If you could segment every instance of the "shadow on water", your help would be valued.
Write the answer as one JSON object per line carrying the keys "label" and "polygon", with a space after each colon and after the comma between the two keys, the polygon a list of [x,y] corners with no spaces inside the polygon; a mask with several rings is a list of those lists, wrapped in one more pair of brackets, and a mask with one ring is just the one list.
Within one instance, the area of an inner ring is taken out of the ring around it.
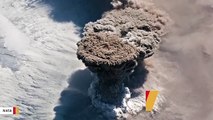
{"label": "shadow on water", "polygon": [[54,20],[60,22],[68,22],[72,21],[75,24],[80,27],[84,27],[85,24],[91,21],[96,21],[96,20],[101,18],[102,14],[106,11],[112,8],[112,7],[109,1],[111,0],[42,0],[42,3],[46,4],[52,7],[52,11],[51,11],[50,15],[53,19]]}
{"label": "shadow on water", "polygon": [[[103,120],[107,119],[103,117],[100,112],[91,105],[91,101],[88,95],[88,89],[94,77],[88,69],[85,69],[81,70],[81,69],[76,71],[72,74],[68,80],[68,82],[69,86],[61,92],[61,96],[59,100],[59,105],[54,108],[55,114],[55,119],[53,120]],[[131,97],[134,97],[140,94],[136,92],[133,90],[142,87],[146,79],[148,72],[145,68],[143,63],[141,63],[136,69],[136,70],[131,77],[132,79],[128,82],[127,86],[132,90],[133,96]]]}
{"label": "shadow on water", "polygon": [[87,93],[88,93],[88,89],[90,85],[90,84],[94,78],[94,77],[88,69],[84,69],[82,70],[78,70],[73,73],[68,80],[68,82],[69,86],[61,92],[61,96],[59,100],[59,105],[54,108],[55,113],[55,117],[54,120],[107,120],[101,116],[99,111],[92,106],[90,98]]}
{"label": "shadow on water", "polygon": [[131,94],[132,92],[131,97],[136,97],[141,94],[141,91],[138,91],[139,88],[143,87],[143,86],[147,79],[147,76],[149,72],[145,67],[145,63],[141,61],[137,63],[139,64],[138,65],[135,69],[135,70],[130,77],[130,79],[126,86],[128,86],[129,89],[130,87]]}
{"label": "shadow on water", "polygon": [[90,99],[87,94],[87,89],[88,89],[93,78],[88,69],[83,69],[85,70],[78,70],[73,73],[68,80],[69,86],[61,92],[61,96],[59,100],[60,102],[60,104],[54,108],[55,113],[56,112],[55,116],[56,115],[54,120],[66,120],[75,119],[78,115],[80,113],[85,109],[91,105],[91,103]]}

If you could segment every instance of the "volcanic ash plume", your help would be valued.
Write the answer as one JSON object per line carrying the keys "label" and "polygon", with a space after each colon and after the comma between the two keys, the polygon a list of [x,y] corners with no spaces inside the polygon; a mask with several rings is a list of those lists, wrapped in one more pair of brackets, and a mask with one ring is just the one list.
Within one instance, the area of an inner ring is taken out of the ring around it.
{"label": "volcanic ash plume", "polygon": [[[161,11],[156,9],[152,4],[145,2],[141,2],[134,0],[114,0],[110,3],[113,5],[114,9],[105,13],[102,18],[94,22],[90,22],[85,26],[83,36],[81,41],[77,43],[78,46],[77,55],[90,70],[92,72],[97,76],[89,89],[89,94],[92,100],[93,105],[97,108],[105,112],[105,116],[110,116],[110,119],[114,119],[125,118],[129,114],[136,113],[141,111],[143,107],[144,99],[133,100],[137,98],[130,98],[131,94],[127,84],[126,86],[126,81],[132,81],[130,76],[134,71],[138,64],[148,57],[152,56],[154,52],[158,47],[160,42],[160,37],[166,34],[166,29],[170,22],[170,20],[165,13]],[[139,101],[140,105],[135,108],[134,105],[134,101]],[[133,107],[128,107],[129,102],[133,103]],[[135,109],[137,109],[135,113]]]}

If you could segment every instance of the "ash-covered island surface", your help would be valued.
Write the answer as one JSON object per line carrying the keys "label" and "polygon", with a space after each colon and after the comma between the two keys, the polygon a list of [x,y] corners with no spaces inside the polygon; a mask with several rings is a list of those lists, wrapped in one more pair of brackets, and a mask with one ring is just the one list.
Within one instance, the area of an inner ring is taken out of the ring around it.
{"label": "ash-covered island surface", "polygon": [[[134,89],[134,85],[144,88],[142,84],[137,83],[131,84],[131,82],[140,81],[135,79],[134,74],[145,74],[139,70],[144,67],[143,64],[144,59],[153,55],[158,48],[161,41],[161,37],[167,33],[167,29],[171,22],[171,21],[167,14],[159,10],[152,4],[144,1],[126,0],[114,0],[110,3],[113,5],[113,9],[104,13],[101,19],[94,22],[89,22],[85,26],[82,38],[77,44],[78,48],[77,53],[78,58],[85,64],[95,77],[88,90],[88,95],[90,96],[93,106],[98,110],[102,112],[103,116],[109,119],[126,119],[130,115],[135,115],[144,110],[145,104],[144,89],[137,95],[133,97],[131,93]],[[154,107],[154,111],[157,111],[158,107]]]}

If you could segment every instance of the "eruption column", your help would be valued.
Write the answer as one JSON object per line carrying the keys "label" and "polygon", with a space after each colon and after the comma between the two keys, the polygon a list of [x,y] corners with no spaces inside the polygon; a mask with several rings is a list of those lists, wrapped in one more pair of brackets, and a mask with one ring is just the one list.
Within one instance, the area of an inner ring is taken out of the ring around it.
{"label": "eruption column", "polygon": [[[77,55],[89,69],[92,72],[98,77],[92,82],[91,86],[88,91],[91,98],[93,104],[96,108],[100,108],[108,117],[123,118],[129,111],[127,110],[133,111],[140,112],[142,109],[144,101],[143,96],[139,99],[135,98],[131,98],[131,94],[126,81],[131,82],[130,76],[138,65],[140,63],[146,58],[152,56],[159,46],[161,36],[167,34],[166,30],[167,26],[171,23],[169,18],[167,14],[157,9],[151,4],[145,2],[145,0],[112,0],[111,4],[115,8],[103,14],[102,18],[94,22],[90,22],[85,25],[82,40],[77,43],[78,46]],[[133,102],[131,104],[132,107],[128,109],[128,100]],[[137,101],[141,104],[136,105],[133,101]]]}
{"label": "eruption column", "polygon": [[95,93],[91,95],[92,99],[95,99],[101,101],[105,103],[114,105],[118,106],[122,106],[122,102],[125,97],[124,79],[125,80],[129,79],[129,76],[137,65],[137,61],[136,59],[139,54],[138,50],[132,45],[128,44],[128,43],[123,41],[117,36],[113,34],[107,33],[97,33],[99,34],[95,34],[88,36],[90,37],[84,37],[81,42],[78,43],[78,49],[79,47],[77,54],[79,59],[81,59],[84,63],[93,73],[97,74],[97,79],[93,84],[93,88],[90,88],[95,90]]}

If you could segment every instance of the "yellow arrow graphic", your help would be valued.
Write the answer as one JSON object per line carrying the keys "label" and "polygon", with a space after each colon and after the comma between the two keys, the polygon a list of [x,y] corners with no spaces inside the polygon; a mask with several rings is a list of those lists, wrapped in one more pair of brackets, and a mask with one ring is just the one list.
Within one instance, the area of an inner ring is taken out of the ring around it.
{"label": "yellow arrow graphic", "polygon": [[153,108],[157,97],[159,93],[160,92],[156,90],[152,90],[150,91],[146,91],[146,111],[151,112]]}

